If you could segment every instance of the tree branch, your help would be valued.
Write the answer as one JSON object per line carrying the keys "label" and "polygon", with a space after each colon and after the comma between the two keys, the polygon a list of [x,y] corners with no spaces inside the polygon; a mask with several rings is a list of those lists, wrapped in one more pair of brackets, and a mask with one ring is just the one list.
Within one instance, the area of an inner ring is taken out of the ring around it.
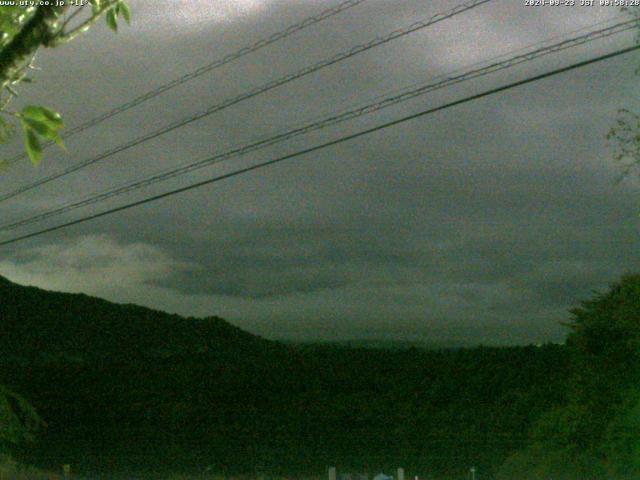
{"label": "tree branch", "polygon": [[0,89],[6,88],[19,73],[27,62],[40,46],[49,46],[58,30],[57,19],[67,6],[39,6],[33,16],[5,47],[0,52]]}
{"label": "tree branch", "polygon": [[[97,12],[93,12],[91,16],[79,25],[78,25],[68,32],[63,32],[54,39],[54,44],[56,45],[69,42],[79,35],[85,32],[94,24],[95,24],[103,13],[117,5],[120,0],[112,0],[104,3]],[[66,27],[68,22],[64,22]]]}

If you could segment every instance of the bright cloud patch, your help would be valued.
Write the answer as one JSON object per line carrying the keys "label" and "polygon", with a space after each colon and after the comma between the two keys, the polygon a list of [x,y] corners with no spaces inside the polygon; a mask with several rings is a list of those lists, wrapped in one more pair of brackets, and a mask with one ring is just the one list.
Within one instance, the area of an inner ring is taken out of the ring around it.
{"label": "bright cloud patch", "polygon": [[137,28],[159,30],[165,32],[169,30],[173,32],[204,30],[208,25],[233,21],[236,18],[261,12],[268,5],[269,0],[188,0],[184,0],[176,3],[171,10],[159,8],[154,4],[149,3],[149,8],[139,7],[137,11],[140,20],[137,24]]}
{"label": "bright cloud patch", "polygon": [[104,296],[106,291],[112,295],[126,292],[130,287],[168,276],[174,271],[188,268],[186,264],[174,261],[159,249],[146,244],[138,243],[123,245],[104,235],[89,235],[68,243],[47,245],[22,252],[16,260],[0,262],[0,271],[11,280],[20,284],[37,286],[53,290],[80,292]]}

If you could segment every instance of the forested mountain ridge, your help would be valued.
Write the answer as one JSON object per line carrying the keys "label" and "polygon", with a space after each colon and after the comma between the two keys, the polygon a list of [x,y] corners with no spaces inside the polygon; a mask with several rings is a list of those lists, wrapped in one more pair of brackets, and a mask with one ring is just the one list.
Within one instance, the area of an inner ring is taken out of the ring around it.
{"label": "forested mountain ridge", "polygon": [[[382,349],[324,345],[286,345],[253,336],[216,317],[205,319],[186,318],[132,305],[120,305],[84,295],[49,292],[0,279],[0,381],[29,399],[48,425],[36,435],[36,442],[13,452],[26,462],[50,467],[70,462],[77,471],[90,473],[200,471],[206,467],[222,473],[322,474],[328,465],[336,465],[343,471],[369,471],[404,466],[407,472],[431,478],[461,478],[472,464],[488,478],[501,474],[508,476],[525,468],[538,451],[544,451],[539,434],[552,421],[554,431],[577,407],[577,391],[590,379],[602,387],[607,381],[607,367],[598,367],[613,351],[624,357],[635,344],[622,350],[593,343],[592,328],[612,339],[621,337],[621,331],[609,328],[606,316],[600,308],[598,328],[588,320],[575,322],[568,346],[555,345],[494,348],[484,347],[434,351],[411,348]],[[590,409],[607,402],[607,390],[585,402],[581,415],[586,419]],[[620,423],[628,411],[616,407],[605,420]],[[575,355],[576,344],[590,346],[582,357]],[[611,429],[608,423],[598,428],[603,439]],[[629,378],[614,377],[629,389]],[[636,337],[627,335],[622,337],[632,343]]]}
{"label": "forested mountain ridge", "polygon": [[213,349],[226,349],[236,346],[252,348],[264,347],[271,343],[248,333],[216,317],[203,318],[186,318],[131,304],[119,304],[83,294],[52,292],[33,287],[19,286],[0,276],[0,351],[6,356],[16,355],[22,358],[61,356],[70,359],[96,360],[103,359],[127,361],[142,355],[173,355],[183,353],[199,353]]}

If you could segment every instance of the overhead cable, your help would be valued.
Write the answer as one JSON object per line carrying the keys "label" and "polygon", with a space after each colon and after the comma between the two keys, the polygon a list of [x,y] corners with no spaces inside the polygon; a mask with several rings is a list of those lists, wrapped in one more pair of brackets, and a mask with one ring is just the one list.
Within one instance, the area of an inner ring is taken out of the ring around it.
{"label": "overhead cable", "polygon": [[23,186],[17,188],[5,194],[0,195],[0,202],[8,200],[33,189],[78,171],[136,146],[142,144],[158,137],[244,101],[316,72],[320,70],[397,39],[406,36],[477,7],[493,0],[472,0],[441,13],[438,13],[426,20],[414,23],[404,28],[395,30],[383,37],[377,37],[367,43],[361,44],[341,53],[295,72],[284,76],[221,102],[201,111],[110,149],[94,157],[86,159],[63,170],[49,175]]}
{"label": "overhead cable", "polygon": [[282,156],[201,181],[169,191],[67,222],[6,240],[0,242],[0,246],[4,246],[92,220],[149,203],[178,194],[218,182],[270,166],[333,146],[419,118],[450,108],[467,103],[560,74],[620,56],[640,49],[640,45],[635,45],[619,50],[544,73],[498,87],[454,101],[369,128]]}
{"label": "overhead cable", "polygon": [[[290,25],[285,29],[253,43],[223,57],[198,68],[142,94],[135,98],[68,130],[61,135],[62,139],[67,139],[86,130],[96,126],[105,121],[164,93],[176,87],[237,60],[249,54],[253,53],[303,30],[365,2],[369,0],[348,0],[325,10],[316,15],[308,17],[297,23]],[[27,157],[26,153],[21,153],[6,161],[5,165],[13,164]],[[54,144],[54,142],[48,142],[42,146],[46,148]]]}
{"label": "overhead cable", "polygon": [[627,31],[638,26],[640,20],[628,20],[609,27],[603,28],[505,59],[480,68],[473,69],[458,75],[446,77],[438,81],[421,85],[417,88],[356,108],[287,131],[198,161],[175,167],[103,192],[49,210],[23,219],[0,225],[0,231],[7,231],[45,220],[82,207],[102,202],[114,197],[207,167],[277,144],[308,133],[333,126],[337,124],[379,111],[428,93],[516,66],[542,57]]}

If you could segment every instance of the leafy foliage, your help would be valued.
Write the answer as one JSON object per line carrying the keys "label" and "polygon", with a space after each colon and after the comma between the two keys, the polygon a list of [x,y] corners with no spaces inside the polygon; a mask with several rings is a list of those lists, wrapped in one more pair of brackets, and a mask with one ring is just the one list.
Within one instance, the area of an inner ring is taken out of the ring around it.
{"label": "leafy foliage", "polygon": [[[626,108],[623,108],[618,111],[618,117],[614,126],[611,128],[606,137],[614,149],[614,158],[618,163],[621,170],[620,180],[632,175],[635,172],[640,172],[640,116]],[[623,7],[622,10],[640,21],[640,7]],[[636,37],[636,41],[640,43],[640,28]],[[636,74],[640,74],[640,67],[636,70]]]}
{"label": "leafy foliage", "polygon": [[26,137],[26,146],[27,152],[33,164],[38,165],[42,158],[42,146],[38,137],[54,142],[62,148],[64,148],[64,144],[60,136],[59,131],[64,126],[59,114],[44,107],[31,105],[24,108],[19,115],[20,120]]}
{"label": "leafy foliage", "polygon": [[621,170],[621,179],[632,175],[637,168],[640,167],[640,116],[627,109],[620,109],[618,117],[615,126],[610,130],[606,137],[614,147],[614,157],[618,164]]}
{"label": "leafy foliage", "polygon": [[35,12],[36,7],[34,6],[5,5],[0,10],[0,33],[0,48],[3,48],[10,43],[14,37],[22,28]]}
{"label": "leafy foliage", "polygon": [[636,479],[640,474],[640,333],[640,275],[625,276],[607,292],[596,296],[572,311],[573,317],[569,325],[572,331],[567,340],[572,365],[566,404],[543,417],[536,425],[529,448],[508,460],[503,470],[503,478],[511,478],[515,474],[572,479],[606,478],[621,479]]}
{"label": "leafy foliage", "polygon": [[[6,108],[17,93],[16,88],[20,83],[32,81],[27,75],[36,52],[41,46],[54,47],[72,40],[87,30],[104,14],[108,27],[117,32],[117,19],[120,15],[129,24],[131,17],[130,9],[124,0],[90,0],[91,10],[88,17],[79,22],[73,21],[84,7],[74,7],[75,11],[67,16],[68,5],[55,6],[51,5],[29,6],[3,6],[0,10],[0,76],[0,113],[10,120],[17,119],[20,123],[24,132],[26,152],[33,163],[37,165],[43,157],[43,142],[53,142],[63,147],[61,136],[58,130],[62,128],[62,122],[59,115],[44,107],[32,106],[27,107],[20,112],[11,112]],[[12,136],[15,130],[13,123],[4,118],[0,118],[0,143],[6,143]],[[0,161],[6,167],[8,162]]]}

